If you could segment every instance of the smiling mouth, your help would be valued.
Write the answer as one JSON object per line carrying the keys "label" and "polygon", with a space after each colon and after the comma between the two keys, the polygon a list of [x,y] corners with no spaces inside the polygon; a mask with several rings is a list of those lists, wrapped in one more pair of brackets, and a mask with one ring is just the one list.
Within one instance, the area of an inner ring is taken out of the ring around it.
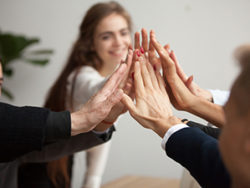
{"label": "smiling mouth", "polygon": [[121,49],[123,50],[111,51],[109,52],[111,55],[119,57],[124,56],[125,52],[126,53],[125,49]]}

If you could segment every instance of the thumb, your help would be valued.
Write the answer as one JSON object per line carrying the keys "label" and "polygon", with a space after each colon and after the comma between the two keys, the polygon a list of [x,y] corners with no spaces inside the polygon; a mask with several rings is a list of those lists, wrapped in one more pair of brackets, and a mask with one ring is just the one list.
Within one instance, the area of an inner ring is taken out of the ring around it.
{"label": "thumb", "polygon": [[129,96],[125,94],[123,94],[123,96],[121,100],[122,103],[126,106],[129,111],[131,115],[136,113],[136,108],[133,102]]}

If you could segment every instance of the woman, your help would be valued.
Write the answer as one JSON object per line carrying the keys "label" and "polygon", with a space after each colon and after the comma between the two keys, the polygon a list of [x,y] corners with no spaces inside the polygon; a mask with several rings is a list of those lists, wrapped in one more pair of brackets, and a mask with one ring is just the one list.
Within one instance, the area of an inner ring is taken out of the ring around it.
{"label": "woman", "polygon": [[[102,85],[105,80],[115,69],[126,57],[131,43],[131,20],[129,15],[122,6],[115,2],[110,2],[106,3],[98,3],[91,7],[87,12],[80,26],[79,36],[74,45],[66,65],[64,69],[51,89],[44,106],[56,111],[68,109],[75,111],[91,97]],[[110,142],[87,150],[87,169],[84,182],[83,187],[94,188],[100,187],[101,179],[105,166],[109,149]],[[48,163],[47,168],[48,175],[54,186],[51,187],[70,187],[70,179],[71,165],[68,156],[61,159]],[[104,131],[108,127],[115,122],[119,115],[124,113],[123,106],[116,109],[116,113],[114,113],[102,122],[104,128],[95,131]]]}

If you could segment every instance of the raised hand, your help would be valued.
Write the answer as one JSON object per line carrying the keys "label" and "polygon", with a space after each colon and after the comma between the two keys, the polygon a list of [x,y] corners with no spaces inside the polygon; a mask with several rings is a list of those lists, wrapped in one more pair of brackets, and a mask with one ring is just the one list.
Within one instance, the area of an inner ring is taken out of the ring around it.
{"label": "raised hand", "polygon": [[132,117],[137,121],[144,127],[152,130],[156,132],[159,136],[163,137],[166,132],[172,125],[180,123],[179,119],[173,116],[170,102],[167,94],[165,88],[165,84],[159,72],[155,72],[152,67],[150,63],[148,63],[146,58],[142,56],[137,59],[140,60],[135,62],[134,72],[135,70],[134,76],[135,98],[136,104],[124,93],[122,101],[127,107]]}
{"label": "raised hand", "polygon": [[166,81],[166,85],[169,85],[170,92],[171,92],[173,97],[171,101],[174,106],[178,109],[187,111],[196,115],[220,127],[221,127],[225,124],[225,120],[223,108],[220,106],[212,103],[202,97],[199,97],[190,92],[190,91],[186,86],[177,73],[176,66],[175,62],[173,60],[170,56],[168,52],[162,47],[160,43],[156,40],[154,32],[151,32],[150,39],[152,42],[152,44],[160,57],[161,62],[163,70],[163,75]]}
{"label": "raised hand", "polygon": [[178,61],[174,52],[172,50],[169,54],[169,55],[175,64],[177,72],[177,73],[183,82],[184,82],[187,87],[195,96],[203,98],[211,102],[212,102],[212,94],[207,90],[203,89],[196,84],[193,80],[193,76],[188,77],[183,70]]}
{"label": "raised hand", "polygon": [[[125,72],[125,76],[124,77],[119,85],[119,88],[123,90],[124,93],[131,97],[132,100],[134,95],[133,93],[132,82],[131,74],[132,64],[133,52],[130,48],[126,59],[124,63],[127,65],[127,68]],[[96,127],[95,130],[100,131],[106,130],[108,128],[114,123],[119,116],[127,111],[127,109],[122,102],[119,102],[114,106],[113,107],[108,115],[101,124]]]}
{"label": "raised hand", "polygon": [[127,69],[127,64],[123,63],[119,66],[119,67],[110,77],[104,85],[102,89],[98,92],[85,104],[83,106],[80,110],[71,114],[72,123],[71,134],[71,135],[75,135],[83,132],[87,132],[95,128],[95,126],[105,119],[108,115],[113,107],[114,106],[120,101],[123,95],[123,90],[119,88],[119,86],[123,79],[125,78]]}

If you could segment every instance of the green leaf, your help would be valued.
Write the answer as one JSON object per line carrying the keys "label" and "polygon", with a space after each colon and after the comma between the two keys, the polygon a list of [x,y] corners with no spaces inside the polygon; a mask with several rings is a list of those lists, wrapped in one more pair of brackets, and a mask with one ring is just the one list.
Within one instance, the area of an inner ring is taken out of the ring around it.
{"label": "green leaf", "polygon": [[40,50],[30,51],[29,54],[36,55],[50,54],[53,54],[53,50],[45,49],[44,50]]}
{"label": "green leaf", "polygon": [[35,59],[24,59],[24,61],[25,61],[32,64],[41,66],[45,66],[49,61],[48,59],[41,59],[43,60]]}
{"label": "green leaf", "polygon": [[13,100],[14,98],[10,91],[9,91],[5,88],[3,86],[2,91],[3,96],[4,96],[10,100]]}
{"label": "green leaf", "polygon": [[39,39],[37,38],[28,38],[22,35],[14,35],[10,33],[1,33],[0,31],[0,55],[2,58],[4,63],[6,64],[13,60],[17,59],[22,56],[22,54],[23,50],[29,46],[39,42]]}

